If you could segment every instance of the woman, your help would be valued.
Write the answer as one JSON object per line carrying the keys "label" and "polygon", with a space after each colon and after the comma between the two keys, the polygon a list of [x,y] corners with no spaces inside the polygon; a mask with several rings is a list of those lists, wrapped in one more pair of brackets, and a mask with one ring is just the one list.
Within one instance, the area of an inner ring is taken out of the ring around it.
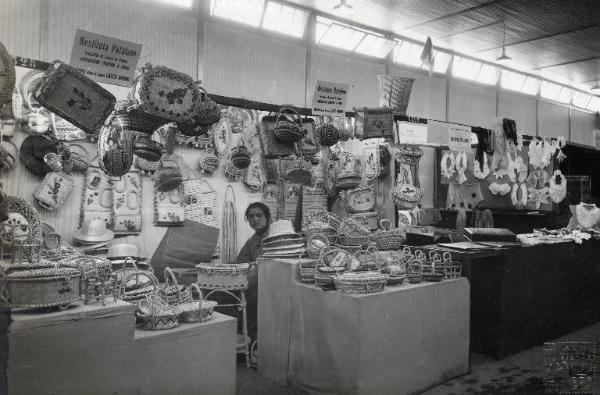
{"label": "woman", "polygon": [[[258,202],[250,204],[247,208],[245,214],[245,218],[251,227],[255,232],[246,242],[239,253],[237,258],[236,263],[254,263],[260,255],[262,251],[262,241],[268,234],[271,217],[269,208],[265,204]],[[258,282],[257,270],[256,265],[251,265],[248,274],[247,307],[248,334],[253,341],[257,336],[257,304]],[[241,330],[241,316],[237,319]]]}

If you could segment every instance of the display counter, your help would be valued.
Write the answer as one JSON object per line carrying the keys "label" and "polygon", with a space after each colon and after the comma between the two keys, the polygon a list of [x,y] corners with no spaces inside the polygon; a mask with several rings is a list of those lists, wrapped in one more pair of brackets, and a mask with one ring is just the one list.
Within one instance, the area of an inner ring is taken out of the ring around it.
{"label": "display counter", "polygon": [[134,306],[122,301],[114,302],[110,299],[104,307],[98,303],[87,305],[77,304],[67,310],[41,313],[31,312],[23,314],[14,309],[8,335],[8,364],[6,370],[9,394],[124,394],[141,393],[146,394],[189,393],[234,394],[236,377],[235,364],[235,341],[236,319],[216,313],[211,321],[198,324],[181,324],[176,328],[164,331],[143,331],[135,329]]}
{"label": "display counter", "polygon": [[259,284],[269,284],[259,287],[259,356],[258,373],[280,383],[308,391],[323,393],[409,393],[426,389],[469,370],[469,282],[464,278],[433,283],[407,284],[386,288],[383,292],[365,295],[343,295],[335,291],[324,291],[318,287],[296,281],[297,260],[263,260],[259,261]]}

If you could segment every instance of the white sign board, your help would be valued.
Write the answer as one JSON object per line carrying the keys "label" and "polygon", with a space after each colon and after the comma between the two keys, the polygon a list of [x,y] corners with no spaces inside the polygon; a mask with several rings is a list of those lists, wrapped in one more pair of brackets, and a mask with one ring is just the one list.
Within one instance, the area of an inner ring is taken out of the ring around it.
{"label": "white sign board", "polygon": [[450,150],[455,151],[471,151],[471,127],[462,125],[454,124],[448,124],[448,145]]}
{"label": "white sign board", "polygon": [[312,115],[319,115],[343,116],[349,90],[349,84],[336,83],[321,81],[317,81],[314,93],[312,107]]}
{"label": "white sign board", "polygon": [[142,45],[114,38],[93,33],[78,29],[75,36],[75,40],[72,49],[70,61],[70,65],[77,69],[89,78],[97,82],[100,82],[123,86],[131,86],[133,76],[141,53]]}
{"label": "white sign board", "polygon": [[427,144],[428,128],[427,124],[417,123],[411,122],[399,121],[397,124],[399,140],[400,143],[405,144]]}

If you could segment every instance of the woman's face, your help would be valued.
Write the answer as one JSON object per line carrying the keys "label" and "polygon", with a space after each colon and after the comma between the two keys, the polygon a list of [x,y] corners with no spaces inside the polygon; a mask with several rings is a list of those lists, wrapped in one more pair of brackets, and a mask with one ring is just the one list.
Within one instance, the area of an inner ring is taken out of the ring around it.
{"label": "woman's face", "polygon": [[253,230],[257,231],[261,231],[267,227],[267,219],[262,209],[255,207],[248,210],[247,218],[248,222]]}

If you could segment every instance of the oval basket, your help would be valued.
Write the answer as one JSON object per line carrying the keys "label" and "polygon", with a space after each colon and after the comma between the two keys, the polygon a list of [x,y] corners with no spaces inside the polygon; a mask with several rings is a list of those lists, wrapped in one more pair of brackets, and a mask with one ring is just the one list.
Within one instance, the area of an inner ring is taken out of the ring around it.
{"label": "oval basket", "polygon": [[363,188],[357,188],[340,193],[343,196],[343,200],[347,209],[351,213],[361,213],[371,211],[375,208],[376,198],[374,190],[370,187],[365,187]]}
{"label": "oval basket", "polygon": [[179,321],[187,323],[202,322],[211,320],[214,309],[217,305],[217,301],[205,300],[202,291],[195,282],[190,285],[192,295],[195,291],[199,298],[191,301],[191,302],[177,306],[177,310],[179,311]]}
{"label": "oval basket", "polygon": [[377,272],[348,272],[334,277],[335,286],[337,291],[344,294],[363,294],[382,292],[388,280],[388,276]]}
{"label": "oval basket", "polygon": [[200,288],[213,289],[244,289],[248,288],[248,274],[249,266],[247,263],[237,264],[223,264],[213,265],[209,263],[201,263],[196,265],[197,275],[197,283]]}

